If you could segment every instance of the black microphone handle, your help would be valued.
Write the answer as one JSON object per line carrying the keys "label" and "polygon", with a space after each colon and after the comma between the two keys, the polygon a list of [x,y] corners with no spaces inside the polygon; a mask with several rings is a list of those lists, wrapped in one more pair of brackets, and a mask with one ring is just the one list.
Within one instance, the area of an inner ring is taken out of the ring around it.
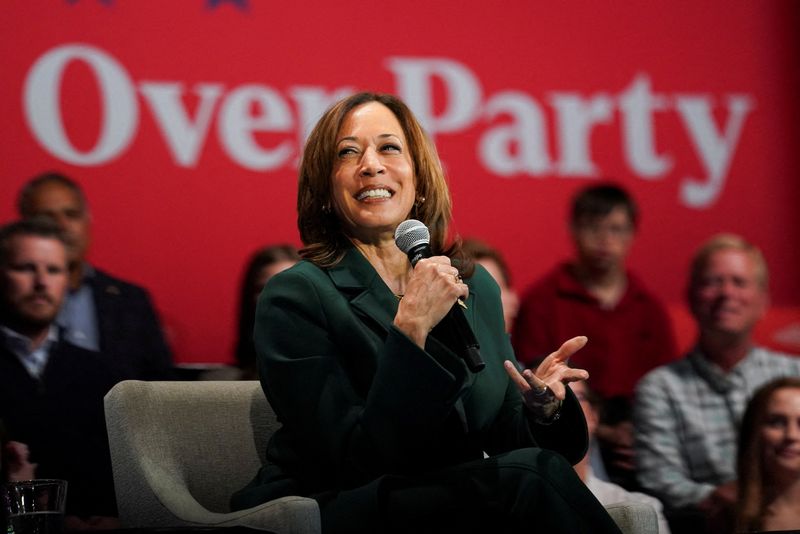
{"label": "black microphone handle", "polygon": [[460,355],[467,365],[470,370],[474,373],[481,371],[485,366],[479,351],[479,344],[466,318],[460,305],[455,303],[443,320],[449,322],[456,330],[458,339],[463,340],[464,345],[461,349]]}
{"label": "black microphone handle", "polygon": [[[464,345],[457,351],[460,357],[464,360],[471,372],[476,373],[485,368],[485,364],[479,352],[479,344],[467,320],[459,303],[456,302],[439,324],[443,328],[448,328],[452,333],[453,339],[461,341]],[[420,259],[432,257],[432,251],[428,243],[424,243],[411,248],[407,253],[413,268]]]}

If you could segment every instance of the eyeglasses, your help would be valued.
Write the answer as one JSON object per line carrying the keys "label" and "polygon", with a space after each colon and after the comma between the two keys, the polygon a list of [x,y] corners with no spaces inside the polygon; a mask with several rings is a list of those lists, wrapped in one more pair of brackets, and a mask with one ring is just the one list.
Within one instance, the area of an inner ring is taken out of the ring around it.
{"label": "eyeglasses", "polygon": [[577,226],[578,232],[588,237],[595,238],[606,236],[617,239],[629,237],[633,231],[633,226],[629,224],[625,225],[615,224],[594,224],[588,223]]}

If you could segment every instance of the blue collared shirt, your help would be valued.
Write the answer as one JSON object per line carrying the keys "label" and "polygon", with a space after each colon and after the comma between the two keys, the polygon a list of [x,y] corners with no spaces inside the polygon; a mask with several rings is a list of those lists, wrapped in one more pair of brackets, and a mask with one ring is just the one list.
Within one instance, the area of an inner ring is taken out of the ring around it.
{"label": "blue collared shirt", "polygon": [[0,329],[5,333],[5,342],[6,348],[16,355],[19,360],[33,378],[39,379],[49,359],[51,346],[58,341],[58,328],[51,324],[47,336],[42,344],[37,348],[33,348],[31,339],[26,336],[20,334],[4,325],[0,325]]}
{"label": "blue collared shirt", "polygon": [[86,281],[95,275],[95,271],[87,262],[84,266],[84,275],[80,285],[77,289],[68,291],[55,322],[64,329],[64,338],[72,344],[93,351],[99,351],[99,330],[96,309],[91,288]]}

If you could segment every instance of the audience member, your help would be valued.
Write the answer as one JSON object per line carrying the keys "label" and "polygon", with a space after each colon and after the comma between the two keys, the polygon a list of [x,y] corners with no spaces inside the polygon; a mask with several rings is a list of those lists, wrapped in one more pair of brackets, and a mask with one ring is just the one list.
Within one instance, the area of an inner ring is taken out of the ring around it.
{"label": "audience member", "polygon": [[238,325],[238,334],[235,355],[236,364],[240,371],[240,379],[258,379],[258,374],[256,368],[256,354],[253,339],[253,329],[257,299],[268,280],[274,275],[294,265],[300,258],[296,248],[287,244],[268,246],[257,250],[249,259],[240,287]]}
{"label": "audience member", "polygon": [[668,508],[683,510],[674,517],[693,517],[693,512],[708,520],[708,532],[722,532],[730,518],[731,508],[736,499],[736,478],[735,467],[737,430],[747,402],[757,388],[776,377],[800,375],[800,359],[776,353],[754,345],[753,330],[768,306],[768,273],[766,263],[759,249],[739,236],[725,234],[713,237],[699,248],[692,262],[687,293],[690,308],[698,327],[698,337],[695,347],[682,359],[656,369],[646,375],[638,384],[634,410],[636,430],[638,474],[642,487],[660,498]]}
{"label": "audience member", "polygon": [[[654,508],[658,516],[659,534],[669,534],[670,530],[667,522],[662,513],[662,505],[658,499],[638,492],[630,492],[616,484],[595,477],[591,463],[588,451],[581,461],[573,466],[581,479],[604,506],[622,502],[637,502],[647,504]],[[599,422],[601,406],[599,397],[591,390],[585,381],[571,383],[570,387],[581,405],[586,421],[590,440],[595,439],[595,432]]]}
{"label": "audience member", "polygon": [[124,378],[152,380],[172,377],[171,355],[147,292],[140,287],[113,277],[88,263],[87,254],[90,242],[91,217],[85,195],[76,182],[58,173],[47,173],[34,178],[23,187],[18,198],[18,210],[22,217],[46,216],[52,218],[60,227],[68,240],[70,268],[69,275],[69,292],[56,322],[65,330],[66,339],[77,346],[100,353],[112,359]]}
{"label": "audience member", "polygon": [[[299,172],[298,215],[304,261],[270,279],[258,301],[255,334],[262,388],[283,425],[269,440],[268,462],[251,483],[233,496],[232,507],[242,509],[285,495],[310,495],[320,506],[322,530],[327,533],[420,532],[620,532],[611,518],[579,479],[565,458],[575,461],[584,455],[587,439],[583,414],[566,383],[586,378],[585,371],[568,367],[566,360],[587,343],[584,336],[568,340],[534,371],[519,372],[504,326],[498,286],[480,265],[462,273],[450,262],[458,247],[447,243],[451,209],[445,177],[434,147],[406,105],[391,94],[358,93],[338,102],[326,111],[309,136]],[[395,229],[410,217],[429,227],[433,256],[413,264],[395,242]],[[484,369],[465,364],[465,343],[441,322],[460,298],[465,299],[465,317],[479,343]]]}
{"label": "audience member", "polygon": [[739,437],[738,464],[739,485],[737,513],[737,532],[764,531],[800,531],[800,376],[775,380],[764,386],[755,393],[744,414]]}
{"label": "audience member", "polygon": [[496,281],[500,289],[500,296],[503,307],[503,312],[506,331],[510,332],[519,308],[519,301],[516,291],[512,288],[510,272],[502,255],[498,250],[477,239],[465,239],[462,243],[462,253],[468,258],[483,266]]}
{"label": "audience member", "polygon": [[633,198],[621,186],[608,183],[585,187],[574,196],[571,207],[570,228],[575,254],[573,259],[563,262],[529,289],[523,297],[511,339],[517,355],[526,365],[534,365],[558,340],[585,334],[591,341],[570,363],[589,371],[591,387],[604,401],[603,418],[597,432],[606,467],[612,480],[630,488],[636,486],[633,468],[633,440],[629,406],[636,382],[649,370],[676,358],[677,350],[669,316],[661,303],[625,265],[639,221],[639,210]]}
{"label": "audience member", "polygon": [[[57,226],[47,219],[31,219],[0,227],[0,416],[10,437],[30,447],[30,462],[35,463],[38,477],[66,479],[69,483],[67,510],[72,525],[107,527],[115,525],[116,506],[102,399],[118,378],[99,354],[73,345],[63,339],[54,321],[68,286],[68,270],[66,242]],[[22,466],[27,462],[24,448],[14,447],[11,452]]]}

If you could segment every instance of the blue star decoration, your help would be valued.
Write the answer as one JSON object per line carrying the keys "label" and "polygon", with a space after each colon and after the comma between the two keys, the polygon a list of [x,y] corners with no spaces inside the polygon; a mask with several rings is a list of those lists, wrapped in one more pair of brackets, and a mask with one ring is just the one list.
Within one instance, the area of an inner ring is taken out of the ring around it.
{"label": "blue star decoration", "polygon": [[248,0],[207,0],[207,7],[210,9],[214,9],[224,4],[232,4],[239,9],[243,11],[247,11],[248,7]]}

